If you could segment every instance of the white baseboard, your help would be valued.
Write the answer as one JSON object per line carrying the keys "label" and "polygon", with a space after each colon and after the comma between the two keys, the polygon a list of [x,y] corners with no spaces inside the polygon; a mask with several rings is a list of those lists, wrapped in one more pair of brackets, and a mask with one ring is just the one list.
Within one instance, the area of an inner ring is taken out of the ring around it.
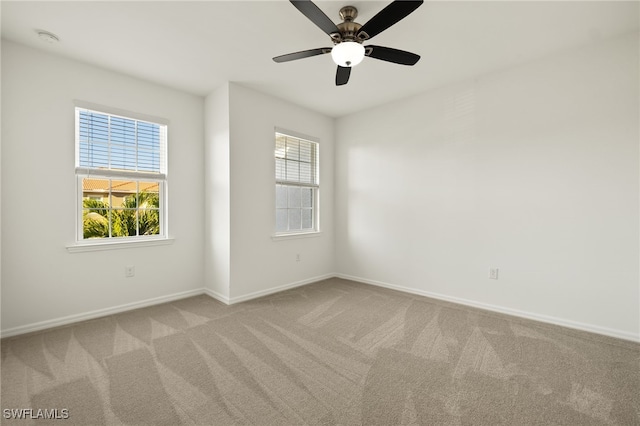
{"label": "white baseboard", "polygon": [[131,310],[174,301],[189,297],[205,294],[227,305],[243,302],[315,282],[330,278],[335,277],[335,274],[326,274],[324,275],[315,277],[243,295],[230,298],[208,288],[201,288],[126,304],[63,317],[15,327],[0,331],[0,338],[10,337],[51,328],[70,324],[115,314]]}
{"label": "white baseboard", "polygon": [[204,290],[204,294],[205,294],[227,305],[231,305],[229,297],[223,295],[213,290],[206,288]]}
{"label": "white baseboard", "polygon": [[640,336],[627,332],[545,315],[538,314],[435,293],[413,288],[405,287],[360,277],[337,273],[331,273],[243,295],[230,298],[207,288],[201,288],[117,306],[35,323],[20,326],[0,331],[0,337],[4,338],[70,324],[136,309],[173,301],[198,295],[205,294],[227,305],[234,304],[258,298],[335,277],[431,298],[532,320],[635,342],[640,344]]}
{"label": "white baseboard", "polygon": [[556,317],[538,314],[484,303],[475,301],[426,291],[418,289],[400,286],[365,278],[342,274],[335,274],[336,277],[349,280],[400,291],[472,307],[541,322],[545,323],[607,336],[634,342],[640,343],[640,336],[633,333],[574,321]]}
{"label": "white baseboard", "polygon": [[127,311],[173,301],[202,294],[206,292],[201,288],[149,299],[142,301],[124,304],[118,306],[96,310],[84,313],[71,315],[55,319],[43,321],[0,331],[0,337],[4,338],[70,324],[91,319],[102,317]]}
{"label": "white baseboard", "polygon": [[276,293],[284,291],[290,289],[302,286],[327,279],[336,277],[337,274],[331,273],[295,282],[275,287],[268,289],[250,293],[243,295],[230,298],[229,304],[233,304],[242,302],[254,299]]}

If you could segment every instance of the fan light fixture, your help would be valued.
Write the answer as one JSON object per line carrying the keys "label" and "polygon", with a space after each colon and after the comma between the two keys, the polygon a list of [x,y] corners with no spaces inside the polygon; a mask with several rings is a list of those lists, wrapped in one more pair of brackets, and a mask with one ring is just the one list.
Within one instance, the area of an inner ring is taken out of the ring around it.
{"label": "fan light fixture", "polygon": [[351,41],[344,41],[334,46],[331,51],[331,55],[334,62],[341,67],[352,67],[358,65],[363,59],[365,55],[365,48],[359,43]]}

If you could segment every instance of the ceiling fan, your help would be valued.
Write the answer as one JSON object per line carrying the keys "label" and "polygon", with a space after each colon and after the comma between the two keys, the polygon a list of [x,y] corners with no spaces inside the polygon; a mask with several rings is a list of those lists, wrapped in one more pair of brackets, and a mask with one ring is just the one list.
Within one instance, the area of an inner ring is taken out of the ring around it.
{"label": "ceiling fan", "polygon": [[423,1],[396,0],[389,4],[366,23],[362,25],[354,21],[357,16],[357,9],[352,6],[346,6],[340,9],[339,13],[343,22],[336,25],[319,7],[309,0],[289,0],[296,8],[324,32],[331,37],[334,47],[317,48],[278,56],[273,58],[275,62],[280,63],[330,53],[334,61],[338,66],[336,76],[336,86],[345,85],[349,80],[352,67],[360,63],[365,56],[402,65],[414,65],[420,59],[419,55],[406,51],[374,45],[363,46],[362,43],[370,39],[403,19],[422,5]]}

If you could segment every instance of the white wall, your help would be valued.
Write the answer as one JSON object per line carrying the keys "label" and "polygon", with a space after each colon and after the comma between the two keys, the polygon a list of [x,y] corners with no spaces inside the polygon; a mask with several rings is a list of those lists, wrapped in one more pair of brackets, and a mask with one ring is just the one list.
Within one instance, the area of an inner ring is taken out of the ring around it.
{"label": "white wall", "polygon": [[[2,46],[2,246],[2,327],[4,332],[20,330],[34,324],[174,295],[202,288],[203,274],[203,131],[203,99],[122,75],[3,41]],[[169,119],[169,232],[176,242],[164,246],[93,252],[69,253],[65,248],[75,240],[74,113],[74,99]],[[135,265],[136,277],[125,278],[124,265]]]}
{"label": "white wall", "polygon": [[[336,128],[336,223],[337,270],[343,275],[426,294],[631,339],[639,340],[639,139],[638,34],[569,51],[522,66],[498,72],[339,119]],[[499,267],[499,281],[488,280],[488,267]]]}
{"label": "white wall", "polygon": [[225,84],[209,95],[205,101],[205,142],[204,149],[205,173],[204,196],[205,200],[204,267],[205,280],[204,285],[215,297],[228,303],[229,297],[230,276],[231,236],[230,222],[231,216],[230,193],[230,153],[229,84]]}
{"label": "white wall", "polygon": [[[334,125],[333,119],[232,83],[229,88],[230,115],[231,255],[231,273],[230,296],[233,301],[303,282],[309,282],[332,275],[335,271],[334,258],[333,212],[334,208]],[[271,238],[275,230],[275,187],[274,136],[275,126],[320,139],[320,215],[321,235],[316,237],[281,240],[275,241]],[[300,254],[302,260],[296,263],[296,254]]]}

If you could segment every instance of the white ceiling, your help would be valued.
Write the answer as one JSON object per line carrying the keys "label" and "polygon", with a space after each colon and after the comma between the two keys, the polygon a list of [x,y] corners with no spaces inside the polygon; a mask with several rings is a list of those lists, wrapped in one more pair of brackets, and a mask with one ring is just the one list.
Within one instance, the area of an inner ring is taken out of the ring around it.
{"label": "white ceiling", "polygon": [[[368,108],[442,85],[522,63],[568,48],[639,30],[639,3],[610,1],[548,1],[448,2],[428,1],[404,20],[377,36],[369,43],[411,51],[423,56],[413,68],[367,58],[354,69],[348,86],[335,87],[335,67],[329,54],[276,65],[271,58],[286,53],[331,45],[329,38],[286,0],[268,1],[143,1],[139,2],[49,1],[39,2],[2,0],[1,5],[2,38],[204,96],[226,81],[232,81],[335,117]],[[360,10],[356,21],[363,24],[389,2],[356,0],[319,1],[315,2],[334,22],[339,23],[338,10],[349,3]],[[36,29],[48,30],[60,37],[59,44],[50,45],[37,38]]]}

